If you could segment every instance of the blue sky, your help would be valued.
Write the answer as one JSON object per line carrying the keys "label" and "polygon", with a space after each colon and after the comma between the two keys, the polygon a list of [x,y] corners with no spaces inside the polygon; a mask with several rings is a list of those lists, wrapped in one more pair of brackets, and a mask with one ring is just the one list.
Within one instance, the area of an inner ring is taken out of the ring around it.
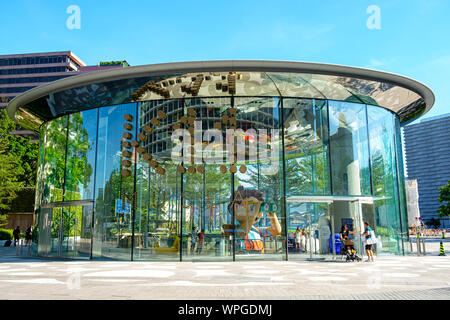
{"label": "blue sky", "polygon": [[[0,24],[0,54],[71,50],[90,66],[99,62],[125,59],[132,65],[180,61],[231,59],[264,59],[320,62],[363,67],[397,73],[413,78],[428,85],[436,94],[436,104],[426,117],[450,112],[450,90],[448,78],[450,74],[450,0],[394,0],[386,1],[382,0],[262,1],[173,1],[130,0],[126,1],[74,0],[3,0]],[[66,26],[67,15],[66,10],[69,5],[78,5],[81,10],[81,30],[69,30]],[[369,30],[365,24],[369,16],[366,12],[369,5],[377,5],[381,10],[381,30]]]}

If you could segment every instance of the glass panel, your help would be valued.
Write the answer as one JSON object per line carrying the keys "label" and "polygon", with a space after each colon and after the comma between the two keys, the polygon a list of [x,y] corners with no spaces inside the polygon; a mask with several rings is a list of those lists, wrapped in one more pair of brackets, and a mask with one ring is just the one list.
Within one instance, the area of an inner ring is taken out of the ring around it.
{"label": "glass panel", "polygon": [[[234,177],[234,192],[231,205],[237,225],[236,229],[235,254],[236,260],[251,259],[272,259],[279,260],[285,257],[285,212],[283,200],[284,196],[283,192],[282,151],[280,135],[281,123],[280,119],[281,111],[279,98],[235,98],[235,107],[237,114],[237,128],[242,130],[235,132],[235,141],[237,154],[236,173]],[[228,154],[233,160],[233,151]]]}
{"label": "glass panel", "polygon": [[82,206],[62,207],[62,217],[63,221],[61,243],[62,246],[61,251],[61,256],[68,257],[89,258],[90,254],[91,232],[90,232],[92,220],[92,206]]}
{"label": "glass panel", "polygon": [[39,229],[38,240],[38,254],[45,256],[49,254],[51,250],[52,226],[52,213],[53,209],[49,208],[41,208],[39,214],[38,218],[39,220],[38,225]]}
{"label": "glass panel", "polygon": [[328,144],[328,132],[327,109],[326,101],[322,101],[294,99],[283,99],[284,138],[285,156],[286,163],[285,167],[286,173],[287,195],[289,196],[313,194],[318,195],[330,194],[329,169]]}
{"label": "glass panel", "polygon": [[66,180],[65,201],[78,200],[92,200],[94,196],[94,176],[97,127],[97,120],[98,110],[90,110],[79,113],[76,113],[69,116],[67,157]]}
{"label": "glass panel", "polygon": [[[128,114],[135,120],[129,123],[133,128],[129,132],[135,136],[136,118],[136,103],[102,108],[99,111],[96,175],[95,206],[95,212],[93,254],[94,258],[104,257],[131,260],[132,232],[132,201],[126,199],[126,195],[132,200],[134,189],[134,174],[132,169],[130,176],[125,177],[121,175],[122,160],[126,160],[122,152],[122,137],[125,120],[123,115]],[[126,151],[131,152],[130,150],[124,147]],[[133,157],[129,160],[134,163]],[[130,165],[133,170],[135,165]],[[119,201],[123,200],[123,206]]]}
{"label": "glass panel", "polygon": [[35,204],[35,208],[39,208],[42,203],[43,199],[43,195],[44,189],[46,184],[44,171],[45,159],[45,145],[46,137],[45,133],[46,125],[45,125],[41,127],[40,134],[40,146],[37,172],[36,189]]}
{"label": "glass panel", "polygon": [[306,259],[317,258],[321,255],[331,254],[328,245],[328,241],[331,235],[330,212],[328,203],[299,202],[288,199],[287,205],[288,227],[288,239],[289,259],[302,258]]}
{"label": "glass panel", "polygon": [[[167,101],[160,101],[144,102],[140,104],[139,115],[139,131],[143,134],[148,135],[146,139],[141,140],[140,151],[137,168],[137,205],[135,223],[135,231],[136,239],[133,260],[152,260],[163,261],[180,260],[181,243],[180,237],[181,175],[177,170],[177,165],[171,161],[172,144],[171,140],[172,124],[177,122],[183,113],[182,100],[169,100]],[[158,111],[165,113],[166,117],[159,119],[159,125],[153,125],[151,121],[158,117]],[[153,134],[145,131],[144,126],[147,130],[151,127],[155,130]],[[154,164],[158,163],[159,170]]]}
{"label": "glass panel", "polygon": [[63,232],[63,221],[62,210],[61,206],[56,208],[50,209],[51,215],[49,215],[49,219],[51,226],[50,242],[50,246],[48,252],[49,255],[54,256],[61,256],[61,248]]}
{"label": "glass panel", "polygon": [[402,238],[402,248],[403,252],[408,251],[408,246],[405,245],[409,240],[408,219],[406,193],[404,168],[403,163],[404,163],[402,146],[402,142],[401,129],[399,119],[395,116],[395,127],[396,149],[397,168],[398,174],[398,187],[400,207],[400,223]]}
{"label": "glass panel", "polygon": [[43,142],[45,150],[43,173],[42,178],[44,182],[43,195],[42,203],[48,203],[62,201],[63,199],[63,189],[65,169],[67,132],[67,117],[63,117],[58,119],[57,119],[50,122],[45,125],[45,137]]}
{"label": "glass panel", "polygon": [[382,240],[382,252],[401,253],[400,216],[399,210],[398,187],[394,140],[396,132],[393,114],[378,107],[368,106],[368,113],[370,140],[373,189],[375,199],[374,203],[375,211],[376,236],[380,236]]}
{"label": "glass panel", "polygon": [[[183,202],[182,206],[183,218],[183,260],[189,260],[232,261],[232,246],[233,240],[231,232],[232,217],[228,207],[230,201],[232,174],[227,170],[228,164],[224,158],[224,153],[226,137],[225,128],[229,126],[222,121],[222,116],[229,115],[229,111],[232,101],[228,98],[198,99],[185,99],[185,113],[188,118],[196,118],[196,130],[193,137],[197,152],[193,160],[183,163],[188,172],[183,175]],[[220,130],[215,128],[217,123],[222,123]],[[215,150],[210,154],[208,150]]]}
{"label": "glass panel", "polygon": [[367,133],[367,126],[365,105],[333,101],[329,101],[330,142],[331,160],[333,191],[333,195],[371,195],[369,161],[369,155]]}

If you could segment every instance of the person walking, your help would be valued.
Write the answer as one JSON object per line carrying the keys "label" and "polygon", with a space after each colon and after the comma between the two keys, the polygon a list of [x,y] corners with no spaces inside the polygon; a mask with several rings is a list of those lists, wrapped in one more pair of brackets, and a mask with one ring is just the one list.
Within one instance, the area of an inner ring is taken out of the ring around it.
{"label": "person walking", "polygon": [[25,237],[26,243],[25,241],[26,246],[29,246],[31,244],[32,236],[32,227],[30,226],[26,229],[25,233]]}
{"label": "person walking", "polygon": [[196,246],[197,235],[196,231],[196,227],[195,226],[192,228],[191,237],[191,244],[190,253],[193,254]]}
{"label": "person walking", "polygon": [[373,230],[370,227],[368,223],[369,222],[364,222],[364,227],[365,229],[363,233],[361,233],[361,236],[365,236],[365,250],[368,257],[369,258],[365,261],[368,262],[374,262],[372,247],[374,242],[374,239],[372,239]]}
{"label": "person walking", "polygon": [[199,231],[198,235],[198,240],[199,240],[197,248],[197,254],[201,254],[202,249],[205,235],[204,230],[203,228],[200,233]]}
{"label": "person walking", "polygon": [[295,230],[294,236],[295,244],[294,251],[298,253],[299,251],[300,253],[301,241],[301,231],[300,227],[297,227],[296,232]]}
{"label": "person walking", "polygon": [[30,226],[26,229],[25,234],[25,242],[27,249],[27,251],[28,255],[29,255],[31,251],[32,233],[32,226]]}
{"label": "person walking", "polygon": [[15,230],[14,228],[13,234],[14,242],[14,246],[17,246],[19,244],[20,240],[20,232],[21,234],[20,228],[18,225]]}

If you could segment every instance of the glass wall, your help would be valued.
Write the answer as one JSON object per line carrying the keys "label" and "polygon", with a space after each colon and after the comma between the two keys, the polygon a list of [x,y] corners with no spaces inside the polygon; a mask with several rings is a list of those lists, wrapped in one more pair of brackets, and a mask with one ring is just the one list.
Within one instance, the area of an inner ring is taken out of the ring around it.
{"label": "glass wall", "polygon": [[63,193],[65,174],[67,135],[67,125],[68,117],[63,117],[44,124],[45,135],[42,146],[45,150],[44,161],[41,178],[43,182],[42,203],[51,203],[61,201],[63,201]]}
{"label": "glass wall", "polygon": [[283,106],[285,166],[286,174],[287,196],[306,195],[331,195],[329,170],[328,125],[327,104],[325,100],[297,99],[283,99]]}
{"label": "glass wall", "polygon": [[395,119],[392,113],[382,109],[372,106],[368,106],[369,139],[371,156],[372,174],[372,182],[374,201],[376,231],[382,240],[383,251],[394,253],[401,253],[401,236],[399,204],[398,181],[396,162],[395,133]]}
{"label": "glass wall", "polygon": [[187,132],[182,142],[183,152],[189,153],[180,165],[184,173],[182,177],[182,201],[181,206],[182,218],[182,259],[191,261],[200,260],[208,260],[229,261],[233,260],[233,235],[230,228],[233,224],[231,211],[229,207],[232,190],[233,173],[229,171],[233,162],[227,157],[225,144],[226,130],[232,124],[224,119],[231,118],[230,111],[233,107],[231,98],[226,98],[202,99],[197,98],[184,100],[183,112],[180,113],[182,126]]}
{"label": "glass wall", "polygon": [[69,115],[68,123],[67,150],[66,176],[65,187],[65,201],[82,200],[92,200],[94,197],[94,174],[96,153],[97,121],[98,110],[89,110]]}
{"label": "glass wall", "polygon": [[[93,245],[93,258],[104,257],[131,260],[131,249],[133,241],[132,198],[135,190],[134,179],[134,170],[130,170],[131,174],[127,176],[121,175],[122,161],[124,156],[131,152],[131,145],[123,145],[124,117],[127,113],[135,119],[136,113],[137,104],[126,104],[109,107],[100,108],[98,118],[97,153],[95,191],[95,205]],[[130,130],[136,131],[135,120],[130,124]],[[135,151],[130,159],[134,169],[135,157]]]}
{"label": "glass wall", "polygon": [[285,255],[285,233],[284,196],[283,153],[281,134],[281,101],[277,98],[235,98],[236,119],[238,128],[235,141],[237,153],[236,172],[233,177],[234,193],[230,208],[237,224],[235,232],[235,256],[237,260],[261,258],[281,260]]}
{"label": "glass wall", "polygon": [[[140,103],[139,108],[139,117],[136,121],[139,125],[138,132],[147,136],[145,139],[136,138],[140,143],[137,155],[136,180],[137,204],[135,216],[135,229],[134,260],[156,260],[161,261],[180,260],[180,249],[181,245],[180,234],[181,183],[182,177],[177,170],[177,166],[170,162],[171,144],[169,130],[170,122],[178,120],[178,114],[182,109],[182,102],[177,100],[155,101]],[[150,134],[151,119],[157,118],[157,112],[167,114],[166,119],[160,119],[161,123],[153,128],[155,134]],[[163,168],[164,174],[157,167]]]}
{"label": "glass wall", "polygon": [[382,241],[376,251],[399,254],[403,252],[402,232],[406,232],[406,217],[399,124],[395,115],[379,107],[354,103],[311,99],[259,97],[227,97],[156,100],[103,107],[72,114],[42,125],[41,149],[36,204],[39,231],[38,253],[42,255],[107,259],[173,261],[224,261],[264,259],[283,260],[290,254],[304,253],[308,257],[338,253],[330,243],[344,224],[350,225],[356,245],[364,221],[368,221]]}
{"label": "glass wall", "polygon": [[329,101],[330,144],[332,167],[332,171],[333,195],[371,195],[368,145],[367,132],[366,105],[353,103]]}

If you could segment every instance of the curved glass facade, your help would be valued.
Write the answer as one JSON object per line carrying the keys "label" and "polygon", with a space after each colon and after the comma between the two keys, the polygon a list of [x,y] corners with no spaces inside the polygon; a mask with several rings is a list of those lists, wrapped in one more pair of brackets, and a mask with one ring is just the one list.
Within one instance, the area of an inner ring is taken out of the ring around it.
{"label": "curved glass facade", "polygon": [[[351,235],[359,254],[364,254],[360,234],[363,222],[367,221],[382,241],[375,247],[378,254],[386,253],[401,254],[405,252],[403,235],[407,230],[399,120],[395,114],[378,106],[342,101],[261,96],[214,96],[141,101],[102,107],[69,114],[41,125],[41,148],[36,205],[38,216],[38,254],[48,256],[170,261],[191,260],[237,261],[251,259],[319,258],[340,254],[331,241],[346,223],[355,233]],[[301,247],[295,247],[295,232],[298,227],[301,232]]]}

